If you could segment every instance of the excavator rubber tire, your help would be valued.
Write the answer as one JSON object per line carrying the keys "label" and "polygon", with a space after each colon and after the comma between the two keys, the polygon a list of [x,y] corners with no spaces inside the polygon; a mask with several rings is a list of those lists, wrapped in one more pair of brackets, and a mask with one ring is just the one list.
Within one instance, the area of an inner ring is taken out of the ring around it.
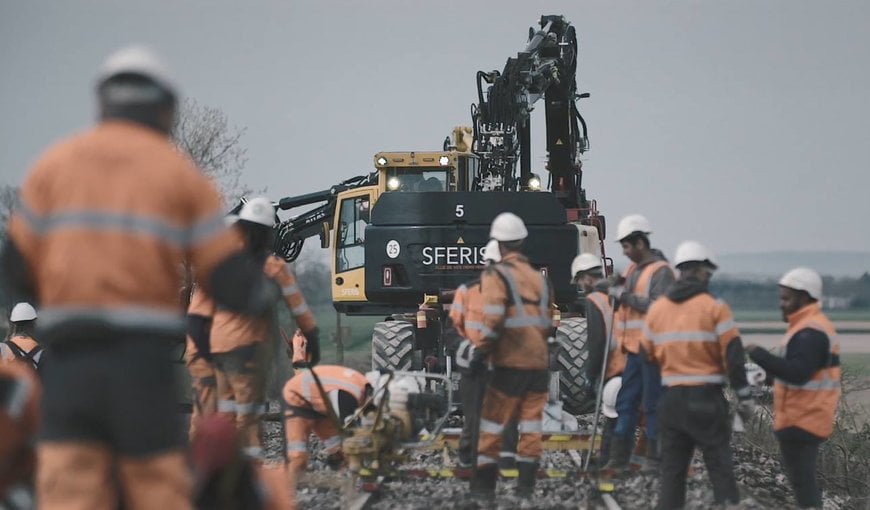
{"label": "excavator rubber tire", "polygon": [[585,366],[588,358],[587,335],[587,324],[585,318],[564,318],[561,322],[557,332],[556,339],[560,346],[557,358],[560,371],[560,384],[561,397],[565,411],[575,415],[584,414],[594,411],[595,402],[588,398],[584,389],[586,387]]}
{"label": "excavator rubber tire", "polygon": [[382,369],[408,371],[420,369],[419,352],[414,350],[414,337],[415,327],[413,323],[402,321],[386,321],[375,324],[372,339],[372,370]]}

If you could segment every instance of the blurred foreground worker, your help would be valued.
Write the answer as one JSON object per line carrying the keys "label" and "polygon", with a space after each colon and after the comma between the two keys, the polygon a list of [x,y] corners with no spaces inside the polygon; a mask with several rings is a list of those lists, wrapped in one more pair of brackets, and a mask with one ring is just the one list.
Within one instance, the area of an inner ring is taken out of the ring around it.
{"label": "blurred foreground worker", "polygon": [[[484,306],[478,278],[460,286],[455,293],[449,316],[458,334],[462,339],[457,346],[455,356],[457,367],[460,373],[460,393],[464,420],[458,448],[459,464],[463,467],[476,465],[479,436],[480,413],[485,389],[488,383],[491,373],[481,357],[475,355],[476,347],[481,339],[479,327],[482,323]],[[504,469],[515,469],[515,462],[518,434],[516,421],[512,421],[504,430],[502,448],[499,454],[499,468]],[[483,257],[486,265],[499,262],[501,258],[497,240],[490,240],[485,247]],[[466,324],[471,324],[470,331],[466,328]]]}
{"label": "blurred foreground worker", "polygon": [[[309,457],[308,448],[308,439],[313,432],[321,441],[327,453],[327,464],[335,470],[344,462],[341,450],[341,435],[330,417],[329,406],[341,423],[364,403],[369,382],[365,375],[349,368],[333,365],[322,365],[309,369],[304,369],[296,373],[284,386],[282,395],[286,406],[285,415],[285,424],[290,493],[295,508],[295,486],[300,473],[306,469]],[[315,372],[322,385],[323,393],[319,390],[311,371]]]}
{"label": "blurred foreground worker", "polygon": [[[625,356],[612,332],[612,324],[614,316],[614,309],[607,291],[608,284],[604,278],[603,265],[599,257],[590,253],[584,253],[576,256],[571,266],[573,281],[579,284],[584,292],[586,300],[587,342],[589,353],[586,364],[587,399],[594,400],[599,396],[595,394],[603,376],[605,385],[613,378],[621,375],[625,366]],[[611,413],[606,413],[602,429],[601,444],[598,465],[603,466],[609,460],[610,446],[616,422],[615,410]],[[603,367],[605,352],[607,352],[607,366]],[[619,390],[613,392],[611,384],[611,392],[614,399]]]}
{"label": "blurred foreground worker", "polygon": [[661,447],[661,460],[659,510],[684,508],[687,471],[696,446],[701,450],[712,486],[715,505],[739,504],[739,495],[734,473],[731,446],[731,418],[728,404],[723,394],[723,387],[728,381],[738,398],[738,412],[746,419],[751,418],[755,405],[746,377],[744,349],[730,309],[727,304],[709,294],[708,284],[717,266],[712,253],[697,241],[685,241],[678,246],[674,262],[681,276],[663,297],[651,305],[646,316],[642,342],[643,350],[660,368],[664,390],[658,406]]}
{"label": "blurred foreground worker", "polygon": [[639,420],[638,410],[642,403],[645,418],[647,444],[646,457],[655,463],[659,456],[656,408],[661,391],[661,382],[658,367],[640,355],[640,342],[645,316],[651,304],[662,295],[674,281],[674,272],[659,251],[651,248],[649,237],[652,229],[648,220],[640,215],[629,215],[621,220],[617,229],[617,237],[622,247],[623,254],[632,262],[618,280],[619,285],[610,287],[609,293],[616,301],[618,307],[614,319],[614,333],[620,346],[627,356],[617,403],[618,420],[615,427],[610,459],[605,467],[609,469],[621,469],[627,467],[634,446],[635,430]]}
{"label": "blurred foreground worker", "polygon": [[39,421],[39,412],[40,384],[35,374],[24,362],[14,361],[7,363],[0,363],[0,508],[33,508],[32,490],[35,461],[35,454],[33,446]]}
{"label": "blurred foreground worker", "polygon": [[498,242],[502,261],[489,267],[481,275],[481,290],[484,306],[481,324],[475,327],[466,320],[465,327],[468,333],[475,328],[481,337],[474,357],[488,356],[494,370],[482,403],[477,465],[470,483],[472,496],[485,499],[494,498],[498,472],[497,462],[505,426],[515,418],[519,423],[519,438],[516,462],[518,471],[517,496],[528,497],[532,494],[542,448],[542,428],[543,410],[548,398],[549,360],[547,338],[553,335],[551,313],[553,294],[547,278],[531,266],[520,250],[528,232],[522,220],[512,213],[502,213],[495,218],[491,226],[490,237]]}
{"label": "blurred foreground worker", "polygon": [[840,348],[836,330],[831,322],[821,310],[822,280],[818,273],[808,268],[796,268],[786,273],[780,280],[780,307],[788,327],[782,343],[782,354],[777,356],[755,345],[747,346],[750,358],[774,378],[774,432],[780,444],[783,465],[793,488],[798,505],[803,508],[822,507],[822,497],[816,477],[816,467],[819,447],[832,433],[836,410],[841,392]]}
{"label": "blurred foreground worker", "polygon": [[265,280],[246,254],[238,252],[238,236],[224,227],[219,196],[213,185],[169,140],[177,102],[176,88],[162,63],[147,49],[133,46],[109,56],[96,82],[101,120],[94,128],[56,144],[45,152],[30,171],[21,187],[21,206],[10,219],[8,240],[2,254],[2,266],[13,295],[40,305],[38,333],[52,367],[43,374],[42,423],[38,448],[37,493],[40,509],[114,509],[120,496],[128,507],[140,509],[189,509],[191,480],[183,450],[184,434],[175,400],[177,394],[171,349],[184,340],[185,322],[177,301],[182,282],[180,267],[188,263],[200,284],[222,305],[259,313],[270,300]]}
{"label": "blurred foreground worker", "polygon": [[0,356],[6,361],[16,359],[25,362],[37,370],[43,354],[43,347],[34,339],[37,316],[37,312],[31,304],[24,302],[19,302],[13,308],[9,316],[10,327],[9,336],[5,344],[0,344]]}
{"label": "blurred foreground worker", "polygon": [[194,507],[198,510],[287,510],[291,508],[290,496],[287,486],[286,472],[282,463],[278,465],[260,466],[242,452],[235,422],[220,414],[213,414],[203,417],[191,442],[190,456],[195,478]]}
{"label": "blurred foreground worker", "polygon": [[[265,382],[270,326],[269,316],[252,317],[236,313],[218,305],[215,310],[208,343],[200,346],[200,352],[207,352],[213,358],[217,385],[217,411],[234,419],[240,431],[243,451],[253,459],[262,460],[262,415],[265,411]],[[319,340],[315,320],[284,260],[272,255],[275,208],[267,197],[256,197],[247,201],[241,208],[236,226],[243,235],[245,248],[257,262],[265,275],[281,293],[294,318],[307,339],[307,351],[312,359],[308,360],[312,365],[319,361]]]}

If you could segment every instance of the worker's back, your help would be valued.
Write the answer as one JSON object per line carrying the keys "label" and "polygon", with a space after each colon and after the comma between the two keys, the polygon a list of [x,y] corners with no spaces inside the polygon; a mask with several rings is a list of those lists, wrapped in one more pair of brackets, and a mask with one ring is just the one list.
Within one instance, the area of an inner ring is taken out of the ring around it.
{"label": "worker's back", "polygon": [[118,326],[148,326],[152,329],[175,329],[181,326],[176,297],[181,283],[181,263],[188,256],[203,276],[210,273],[217,261],[232,251],[230,234],[215,236],[224,228],[219,213],[220,200],[213,187],[162,133],[128,121],[106,121],[49,149],[32,170],[23,189],[21,214],[14,217],[10,228],[13,240],[28,260],[42,307],[41,327],[52,330],[74,317],[109,321]]}

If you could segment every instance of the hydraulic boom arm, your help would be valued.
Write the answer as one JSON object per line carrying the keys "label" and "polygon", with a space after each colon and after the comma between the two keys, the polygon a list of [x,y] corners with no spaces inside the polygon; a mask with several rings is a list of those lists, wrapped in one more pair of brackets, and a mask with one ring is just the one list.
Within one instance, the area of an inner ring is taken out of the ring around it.
{"label": "hydraulic boom arm", "polygon": [[[550,188],[567,209],[588,209],[589,205],[581,188],[582,166],[579,156],[589,148],[586,125],[576,106],[576,100],[589,95],[577,93],[576,76],[578,45],[574,27],[562,16],[542,16],[539,30],[530,29],[528,45],[514,58],[509,58],[502,72],[477,72],[478,103],[471,106],[474,126],[475,152],[481,159],[481,189],[504,190],[515,190],[526,185],[531,176],[530,127],[530,113],[538,100],[543,98],[545,103],[548,160],[547,168],[551,175]],[[517,161],[521,164],[519,178],[515,174]],[[484,93],[484,83],[488,85]]]}

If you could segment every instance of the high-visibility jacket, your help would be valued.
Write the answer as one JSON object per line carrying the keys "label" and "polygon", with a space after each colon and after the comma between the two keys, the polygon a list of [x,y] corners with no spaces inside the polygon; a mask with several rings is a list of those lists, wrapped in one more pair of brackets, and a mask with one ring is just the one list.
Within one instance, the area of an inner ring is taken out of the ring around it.
{"label": "high-visibility jacket", "polygon": [[483,321],[479,324],[466,319],[465,328],[470,335],[478,334],[480,339],[478,347],[482,352],[491,353],[490,360],[493,366],[529,370],[546,370],[548,366],[547,339],[553,328],[551,315],[553,293],[546,277],[532,267],[526,258],[519,253],[513,252],[503,257],[501,262],[488,267],[481,275],[481,289],[483,305]]}
{"label": "high-visibility jacket", "polygon": [[693,386],[707,384],[726,384],[728,371],[726,351],[730,342],[740,336],[728,304],[706,293],[701,293],[681,302],[676,302],[665,296],[655,301],[648,310],[643,331],[642,345],[647,355],[659,365],[663,386]]}
{"label": "high-visibility jacket", "polygon": [[[483,339],[479,326],[482,325],[484,305],[481,290],[480,280],[475,280],[458,288],[454,296],[453,304],[451,305],[450,314],[451,320],[460,335],[470,341],[472,345],[477,346],[481,344]],[[472,324],[471,328],[466,327],[466,324]]]}
{"label": "high-visibility jacket", "polygon": [[[639,350],[645,313],[625,305],[620,305],[617,310],[614,319],[614,333],[624,351],[630,353],[637,354]],[[631,288],[626,288],[626,292],[649,298],[652,277],[655,273],[663,268],[672,271],[665,260],[657,260],[643,267],[634,284]],[[638,268],[637,264],[632,263],[623,273],[624,280],[629,281]]]}
{"label": "high-visibility jacket", "polygon": [[[208,294],[197,287],[192,291],[187,311],[187,315],[193,315],[208,318],[213,318],[215,311],[215,304]],[[198,354],[198,350],[191,337],[187,334],[186,339],[185,361],[189,364],[197,358]]]}
{"label": "high-visibility jacket", "polygon": [[608,351],[608,361],[605,373],[605,379],[609,379],[622,373],[625,367],[626,358],[613,331],[613,324],[614,312],[609,297],[605,293],[596,291],[587,295],[587,300],[595,306],[600,312],[604,322],[604,333]]}
{"label": "high-visibility jacket", "polygon": [[225,228],[220,196],[212,183],[163,135],[154,130],[131,122],[112,119],[50,148],[32,168],[21,187],[21,206],[13,213],[9,226],[10,239],[24,257],[40,304],[41,342],[68,337],[70,332],[82,332],[81,326],[98,325],[98,331],[108,327],[128,333],[184,335],[185,321],[178,304],[178,290],[182,284],[181,263],[189,260],[199,284],[208,284],[214,267],[238,249],[239,235]]}
{"label": "high-visibility jacket", "polygon": [[[210,338],[211,352],[216,353],[223,353],[245,346],[266,341],[269,334],[269,322],[265,318],[238,314],[218,307],[214,314]],[[300,329],[306,332],[310,332],[317,326],[314,317],[296,283],[295,278],[283,260],[271,254],[265,261],[263,272],[279,286],[286,304]]]}
{"label": "high-visibility jacket", "polygon": [[[297,372],[285,385],[283,389],[283,398],[289,406],[311,409],[325,416],[329,413],[326,406],[330,403],[324,401],[314,379],[308,368]],[[313,368],[319,379],[326,394],[336,390],[344,391],[350,394],[361,404],[364,398],[367,381],[363,374],[355,370],[341,366],[333,365],[319,365]]]}
{"label": "high-visibility jacket", "polygon": [[822,438],[827,438],[832,433],[836,409],[841,392],[841,370],[834,357],[839,357],[840,347],[838,337],[834,326],[821,310],[818,302],[804,307],[788,316],[788,327],[782,343],[783,352],[787,348],[789,341],[800,331],[808,328],[820,331],[828,337],[830,347],[826,365],[815,372],[807,383],[800,385],[790,384],[778,379],[774,382],[774,430],[779,430],[789,427],[798,427]]}

